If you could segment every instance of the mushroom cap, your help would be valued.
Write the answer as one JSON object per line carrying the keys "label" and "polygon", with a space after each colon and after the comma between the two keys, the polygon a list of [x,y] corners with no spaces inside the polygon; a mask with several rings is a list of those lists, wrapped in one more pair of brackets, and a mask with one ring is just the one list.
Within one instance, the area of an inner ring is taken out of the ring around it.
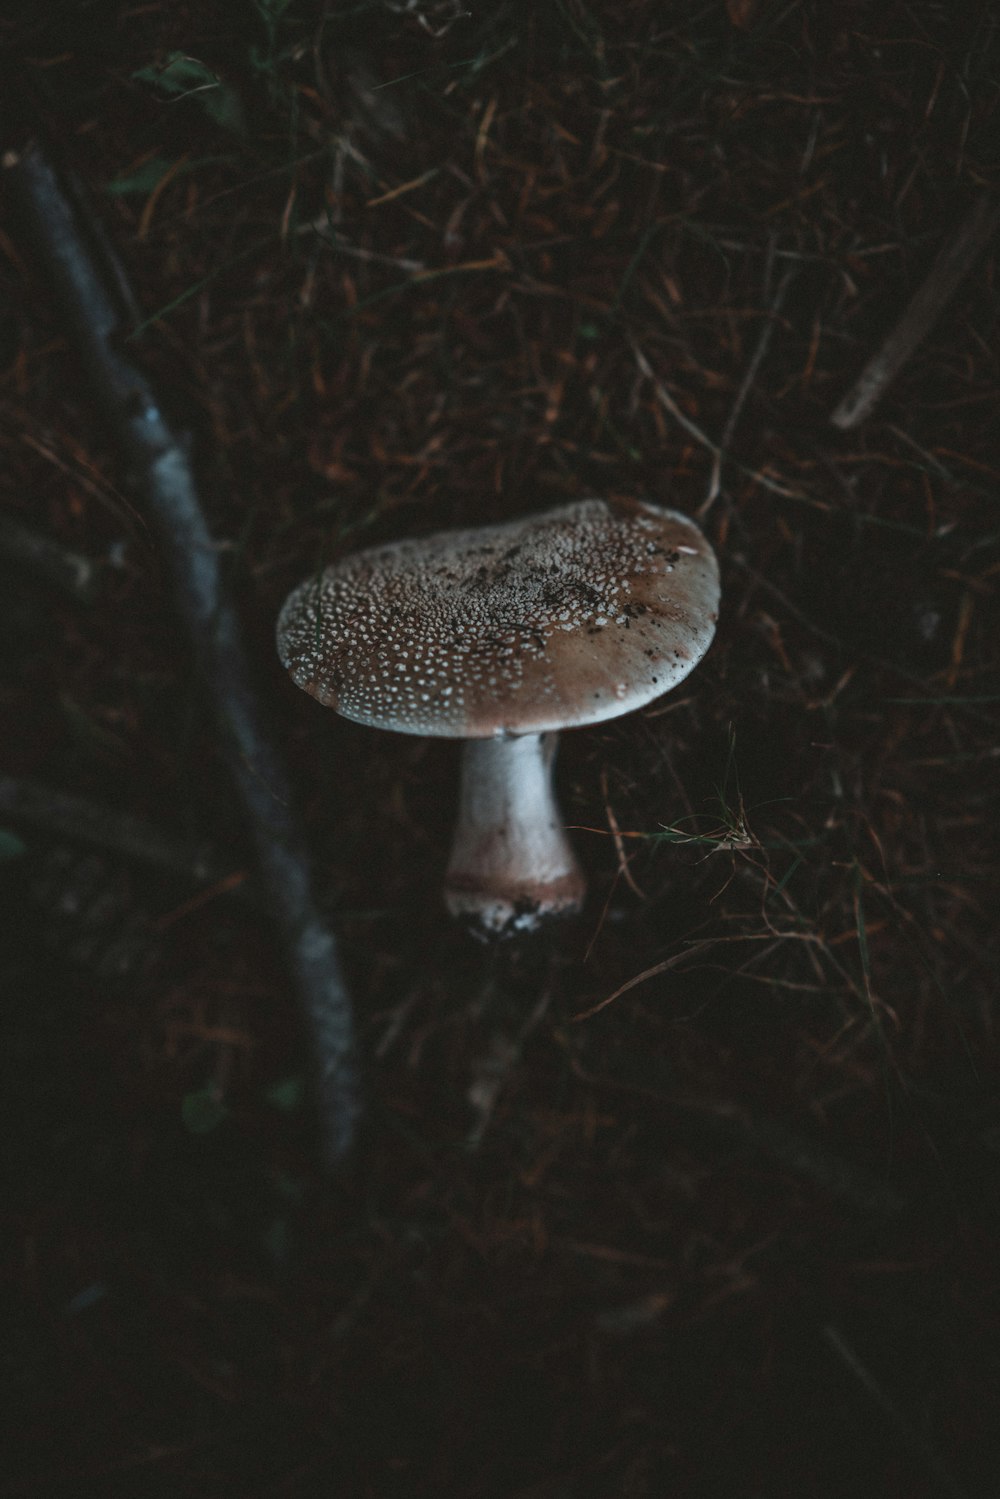
{"label": "mushroom cap", "polygon": [[714,554],[698,527],[683,514],[640,502],[609,502],[593,497],[503,524],[441,532],[351,554],[293,590],[282,608],[277,627],[278,654],[298,686],[355,722],[399,732],[465,739],[543,732],[595,723],[633,711],[671,689],[697,665],[713,639],[719,599],[718,568]]}

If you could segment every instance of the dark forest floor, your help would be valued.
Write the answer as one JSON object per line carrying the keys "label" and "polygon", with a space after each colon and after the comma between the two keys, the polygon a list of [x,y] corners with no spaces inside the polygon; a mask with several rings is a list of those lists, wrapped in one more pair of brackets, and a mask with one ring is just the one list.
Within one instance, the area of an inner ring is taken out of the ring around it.
{"label": "dark forest floor", "polygon": [[[655,3],[645,0],[74,3],[4,8],[0,44],[26,74],[123,255],[147,318],[135,347],[194,443],[214,532],[225,544],[356,993],[371,1107],[356,1162],[332,1185],[316,1171],[300,1031],[266,921],[248,900],[241,826],[149,537],[29,253],[9,224],[0,235],[0,488],[4,513],[94,564],[97,586],[83,599],[0,562],[0,771],[153,822],[186,848],[209,841],[225,878],[203,885],[69,835],[0,817],[7,1188],[3,1204],[9,1326],[3,1344],[10,1494],[566,1499],[612,1496],[984,1496],[1000,1491],[1000,1118],[996,980],[1000,527],[1000,258],[991,244],[868,420],[841,432],[829,418],[978,195],[998,185],[1000,17],[992,4]],[[548,953],[480,950],[446,923],[439,894],[455,804],[455,748],[347,724],[290,686],[273,656],[273,620],[286,592],[322,560],[380,540],[508,517],[589,494],[641,495],[700,516],[723,564],[721,627],[703,666],[654,708],[564,738],[559,793],[592,889],[585,915]]]}

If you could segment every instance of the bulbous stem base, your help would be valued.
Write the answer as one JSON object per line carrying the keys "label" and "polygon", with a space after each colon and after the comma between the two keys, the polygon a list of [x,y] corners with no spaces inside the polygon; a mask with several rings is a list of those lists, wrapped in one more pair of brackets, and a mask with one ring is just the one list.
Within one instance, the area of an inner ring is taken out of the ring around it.
{"label": "bulbous stem base", "polygon": [[564,831],[552,789],[552,767],[558,735],[551,733],[467,741],[463,748],[459,817],[446,877],[445,902],[451,915],[469,921],[481,936],[494,937],[533,932],[550,917],[570,915],[581,907],[585,893],[585,880]]}

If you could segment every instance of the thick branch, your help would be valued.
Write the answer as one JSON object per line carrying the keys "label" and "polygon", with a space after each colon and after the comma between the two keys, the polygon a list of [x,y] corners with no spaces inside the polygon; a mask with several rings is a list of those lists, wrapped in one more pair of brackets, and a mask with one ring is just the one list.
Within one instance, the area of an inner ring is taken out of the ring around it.
{"label": "thick branch", "polygon": [[330,1162],[344,1158],[351,1145],[360,1108],[351,1007],[332,933],[316,908],[302,833],[292,807],[288,782],[272,739],[264,726],[237,617],[220,571],[219,558],[203,514],[186,448],[164,414],[151,383],[132,358],[127,339],[131,319],[122,271],[108,245],[37,143],[3,157],[8,188],[33,258],[42,263],[70,328],[95,398],[129,465],[130,477],[155,534],[160,555],[172,581],[176,606],[188,635],[253,837],[262,883],[308,1023],[316,1059],[325,1151]]}

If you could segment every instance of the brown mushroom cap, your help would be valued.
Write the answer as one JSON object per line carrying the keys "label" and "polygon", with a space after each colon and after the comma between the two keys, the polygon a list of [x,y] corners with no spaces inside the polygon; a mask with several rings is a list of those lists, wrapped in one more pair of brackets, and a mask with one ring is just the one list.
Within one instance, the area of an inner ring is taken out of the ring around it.
{"label": "brown mushroom cap", "polygon": [[719,599],[718,569],[713,552],[697,526],[682,514],[643,503],[616,504],[589,498],[504,524],[446,532],[372,548],[348,556],[292,591],[280,614],[277,630],[278,654],[298,686],[351,720],[398,732],[466,739],[543,732],[594,723],[632,711],[668,691],[692,670],[712,642]]}

